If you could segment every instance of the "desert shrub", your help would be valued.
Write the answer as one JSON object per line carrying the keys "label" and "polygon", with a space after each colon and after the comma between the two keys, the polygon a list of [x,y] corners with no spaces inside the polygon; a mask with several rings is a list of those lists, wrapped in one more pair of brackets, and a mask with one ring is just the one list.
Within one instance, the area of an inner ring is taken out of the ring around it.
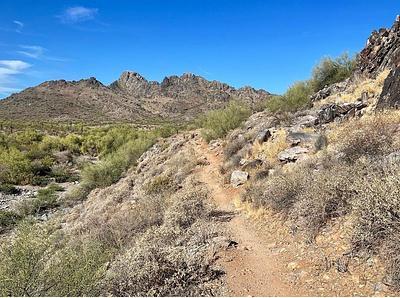
{"label": "desert shrub", "polygon": [[32,175],[31,170],[31,165],[29,160],[22,152],[15,148],[11,148],[9,149],[0,151],[0,182],[4,183],[17,184],[30,182],[29,181]]}
{"label": "desert shrub", "polygon": [[[351,208],[350,201],[356,191],[354,184],[354,174],[363,170],[363,167],[356,168],[352,166],[347,166],[329,158],[325,160],[312,160],[296,168],[289,172],[281,172],[265,179],[257,181],[247,189],[243,199],[250,202],[259,207],[267,207],[286,216],[292,223],[294,227],[302,232],[309,240],[313,239],[321,228],[332,219],[347,214]],[[316,169],[318,163],[318,171]]]}
{"label": "desert shrub", "polygon": [[39,160],[35,160],[31,162],[31,171],[34,176],[46,176],[50,174],[51,172],[51,168],[53,164],[53,159],[50,157],[46,157],[44,158]]}
{"label": "desert shrub", "polygon": [[314,67],[312,75],[311,83],[315,92],[320,90],[327,86],[344,80],[350,76],[353,72],[355,68],[355,57],[352,58],[346,53],[334,59],[328,57],[323,59]]}
{"label": "desert shrub", "polygon": [[298,172],[288,173],[280,173],[263,180],[258,181],[254,186],[250,186],[247,193],[243,198],[251,202],[258,207],[262,206],[271,208],[276,211],[288,214],[296,201],[306,182],[305,180],[310,176],[305,173],[303,175],[299,170]]}
{"label": "desert shrub", "polygon": [[88,243],[78,242],[71,244],[64,239],[51,233],[45,226],[24,222],[17,229],[16,233],[7,241],[3,242],[0,248],[2,259],[0,266],[0,295],[5,296],[94,296],[99,295],[98,284],[104,273],[106,262],[109,258],[109,252],[103,249],[95,243]]}
{"label": "desert shrub", "polygon": [[6,194],[11,195],[15,194],[19,194],[21,192],[13,185],[9,184],[5,183],[7,184],[0,184],[0,192]]}
{"label": "desert shrub", "polygon": [[153,195],[152,196],[148,196],[137,202],[136,206],[127,209],[122,212],[115,212],[112,217],[108,218],[101,214],[92,217],[90,221],[90,225],[87,226],[85,232],[90,235],[90,241],[95,241],[110,249],[122,249],[139,235],[154,227],[159,226],[163,223],[165,208],[165,196]]}
{"label": "desert shrub", "polygon": [[298,82],[289,87],[289,88],[283,96],[277,96],[273,97],[267,101],[266,106],[267,110],[274,113],[277,112],[295,112],[305,108],[309,105],[310,101],[310,97],[312,93],[312,87],[308,81],[304,81],[302,82]]}
{"label": "desert shrub", "polygon": [[352,242],[355,249],[359,251],[376,252],[383,242],[388,240],[392,237],[400,232],[398,227],[400,222],[400,164],[394,164],[385,169],[379,169],[383,172],[371,172],[359,179],[358,185],[360,189],[355,196],[353,205],[356,222],[355,230]]}
{"label": "desert shrub", "polygon": [[40,132],[34,129],[29,128],[15,133],[14,138],[15,140],[18,144],[27,145],[34,143],[40,142],[42,140],[43,136],[44,135]]}
{"label": "desert shrub", "polygon": [[0,232],[1,232],[6,229],[15,225],[21,218],[16,212],[9,210],[0,210]]}
{"label": "desert shrub", "polygon": [[71,182],[78,181],[80,176],[75,173],[73,173],[65,167],[61,166],[53,166],[51,170],[51,177],[53,177],[57,183]]}
{"label": "desert shrub", "polygon": [[397,133],[398,125],[400,125],[400,116],[398,112],[391,112],[362,117],[361,119],[355,119],[344,124],[337,128],[330,134],[330,138],[337,145],[339,150],[344,153],[347,160],[349,161],[353,161],[363,156],[371,156],[384,155],[400,149],[400,139]]}
{"label": "desert shrub", "polygon": [[124,172],[132,166],[136,164],[138,158],[149,148],[154,144],[157,136],[152,134],[148,135],[144,135],[134,140],[132,140],[119,147],[118,150],[105,156],[98,164],[91,164],[83,168],[81,176],[82,181],[81,186],[69,194],[68,199],[71,200],[82,200],[89,194],[91,190],[101,187],[106,187],[118,181],[122,176]]}
{"label": "desert shrub", "polygon": [[25,200],[19,203],[17,208],[20,215],[24,216],[41,214],[43,211],[54,208],[58,207],[59,205],[57,192],[63,190],[63,188],[55,184],[51,184],[51,185],[44,189],[40,189],[36,197],[30,200]]}
{"label": "desert shrub", "polygon": [[231,130],[238,127],[242,122],[250,116],[250,109],[236,102],[230,102],[228,106],[223,109],[208,112],[205,116],[199,119],[199,123],[202,128],[202,135],[207,142],[211,141],[211,140],[223,137]]}
{"label": "desert shrub", "polygon": [[51,283],[51,277],[46,269],[46,261],[51,258],[50,240],[44,231],[40,229],[34,229],[29,223],[23,223],[17,231],[15,236],[9,241],[3,243],[0,248],[2,259],[0,263],[0,296],[39,296],[45,294],[45,289],[43,286]]}
{"label": "desert shrub", "polygon": [[57,151],[61,151],[63,148],[63,146],[61,138],[56,136],[46,135],[44,135],[42,140],[39,144],[39,149],[40,149],[46,152]]}
{"label": "desert shrub", "polygon": [[246,145],[246,140],[243,138],[236,138],[238,139],[231,140],[224,148],[224,156],[225,160],[227,160],[235,154]]}
{"label": "desert shrub", "polygon": [[62,144],[65,149],[75,153],[79,153],[82,143],[82,137],[76,134],[68,134],[66,137],[61,140]]}
{"label": "desert shrub", "polygon": [[315,150],[318,151],[322,150],[326,148],[328,144],[328,138],[325,133],[320,133],[315,141],[314,146]]}
{"label": "desert shrub", "polygon": [[55,255],[49,262],[52,267],[51,277],[57,281],[54,287],[50,288],[46,294],[52,296],[99,296],[101,292],[101,282],[105,275],[107,265],[113,252],[106,249],[96,242],[81,242],[73,243],[67,243],[61,250],[57,251]]}
{"label": "desert shrub", "polygon": [[210,251],[210,242],[218,233],[209,222],[204,220],[208,216],[207,208],[204,204],[204,199],[207,194],[204,190],[196,189],[187,193],[181,193],[171,198],[165,213],[165,224],[149,229],[141,236],[135,239],[126,251],[119,255],[111,265],[104,283],[104,291],[107,295],[150,296],[189,296],[212,295],[217,294],[210,285],[214,284],[221,273],[213,267],[214,258]]}
{"label": "desert shrub", "polygon": [[144,187],[146,194],[162,193],[163,192],[169,190],[174,187],[174,181],[169,177],[165,175],[159,175],[146,184]]}
{"label": "desert shrub", "polygon": [[305,233],[307,237],[311,240],[316,236],[320,229],[326,225],[331,220],[346,215],[351,210],[350,201],[356,192],[354,185],[354,178],[353,171],[343,165],[335,164],[329,168],[325,168],[314,173],[307,171],[303,174],[309,177],[304,177],[302,183],[303,187],[297,195],[294,203],[290,211],[290,217],[295,226]]}

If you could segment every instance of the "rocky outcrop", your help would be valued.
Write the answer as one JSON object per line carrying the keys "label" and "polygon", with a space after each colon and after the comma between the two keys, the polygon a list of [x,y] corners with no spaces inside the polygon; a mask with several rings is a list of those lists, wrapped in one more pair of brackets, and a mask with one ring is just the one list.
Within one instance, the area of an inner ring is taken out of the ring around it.
{"label": "rocky outcrop", "polygon": [[365,75],[369,77],[374,77],[386,68],[391,68],[399,66],[400,60],[400,16],[397,16],[396,21],[390,29],[381,29],[377,31],[374,31],[368,39],[366,47],[360,53],[357,60],[357,68],[356,73]]}
{"label": "rocky outcrop", "polygon": [[346,79],[345,81],[336,83],[325,87],[311,96],[310,99],[312,102],[322,100],[330,96],[330,95],[339,93],[345,91],[348,87],[350,83],[350,79]]}
{"label": "rocky outcrop", "polygon": [[364,107],[368,106],[361,101],[359,101],[352,103],[336,104],[336,103],[324,105],[318,113],[319,123],[323,124],[331,122],[337,119],[337,118],[341,119],[345,119],[359,115]]}
{"label": "rocky outcrop", "polygon": [[377,104],[377,108],[380,109],[389,107],[400,108],[400,67],[398,67],[390,72],[384,83],[383,89]]}

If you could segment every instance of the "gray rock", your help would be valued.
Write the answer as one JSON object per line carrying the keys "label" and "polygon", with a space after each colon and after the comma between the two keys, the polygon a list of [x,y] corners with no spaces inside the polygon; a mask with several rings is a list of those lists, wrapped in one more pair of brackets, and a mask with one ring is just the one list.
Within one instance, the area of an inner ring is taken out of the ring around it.
{"label": "gray rock", "polygon": [[388,76],[385,80],[381,95],[378,101],[377,106],[378,109],[389,108],[400,108],[400,67],[392,70]]}
{"label": "gray rock", "polygon": [[309,150],[306,148],[298,146],[294,146],[296,147],[292,147],[283,151],[278,154],[278,158],[280,161],[285,163],[290,162],[294,162],[298,160],[300,156],[308,152]]}
{"label": "gray rock", "polygon": [[272,134],[270,130],[268,129],[266,130],[260,131],[257,135],[255,139],[255,142],[259,144],[261,144],[267,141],[271,138]]}
{"label": "gray rock", "polygon": [[320,122],[319,121],[318,117],[311,115],[306,115],[297,119],[297,125],[304,127],[311,127],[316,125]]}
{"label": "gray rock", "polygon": [[239,170],[234,170],[231,175],[230,182],[232,185],[236,187],[243,184],[248,180],[249,176],[248,172],[241,171]]}

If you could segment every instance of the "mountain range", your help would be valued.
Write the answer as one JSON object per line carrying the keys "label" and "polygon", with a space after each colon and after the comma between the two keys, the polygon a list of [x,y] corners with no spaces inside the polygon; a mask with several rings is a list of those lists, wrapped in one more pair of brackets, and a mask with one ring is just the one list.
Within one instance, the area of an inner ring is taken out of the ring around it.
{"label": "mountain range", "polygon": [[135,122],[147,121],[151,119],[157,120],[182,121],[192,120],[201,113],[226,106],[229,101],[236,100],[243,102],[252,107],[269,98],[271,94],[264,90],[259,90],[249,87],[235,88],[219,81],[210,81],[200,76],[187,73],[180,76],[166,76],[162,82],[149,81],[136,72],[127,71],[122,73],[118,80],[107,86],[103,84],[95,78],[84,79],[77,81],[67,81],[63,80],[49,81],[14,94],[0,101],[0,119],[16,120],[57,121],[112,122],[120,121]]}

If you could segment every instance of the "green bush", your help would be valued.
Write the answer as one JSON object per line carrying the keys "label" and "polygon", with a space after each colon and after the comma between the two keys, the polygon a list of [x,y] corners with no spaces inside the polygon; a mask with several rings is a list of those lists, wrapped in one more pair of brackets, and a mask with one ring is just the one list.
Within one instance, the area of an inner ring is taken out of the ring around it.
{"label": "green bush", "polygon": [[21,217],[15,212],[14,211],[6,210],[0,210],[0,232],[6,229],[15,225]]}
{"label": "green bush", "polygon": [[5,183],[13,184],[28,183],[32,176],[31,169],[31,165],[29,159],[20,151],[16,148],[12,148],[0,151],[0,182]]}
{"label": "green bush", "polygon": [[63,190],[64,189],[56,184],[50,184],[47,188],[39,190],[37,195],[35,199],[29,200],[25,200],[20,203],[18,207],[18,213],[24,216],[41,214],[42,212],[46,210],[55,208],[59,206],[58,200],[58,196],[56,192]]}
{"label": "green bush", "polygon": [[0,192],[2,192],[2,193],[10,195],[17,194],[20,192],[16,187],[10,184],[0,184]]}
{"label": "green bush", "polygon": [[231,130],[237,128],[243,121],[249,117],[251,113],[250,109],[236,102],[230,102],[226,108],[212,111],[208,112],[205,116],[200,118],[199,121],[200,127],[202,127],[202,135],[207,142],[211,141],[211,140],[223,137]]}
{"label": "green bush", "polygon": [[95,243],[76,242],[73,244],[67,243],[68,237],[61,241],[57,235],[53,235],[43,226],[24,222],[18,227],[14,237],[0,246],[0,253],[2,260],[0,264],[0,296],[99,296],[99,283],[105,271],[105,264],[109,259],[110,253]]}
{"label": "green bush", "polygon": [[276,112],[294,112],[305,108],[309,105],[310,101],[310,97],[312,93],[312,87],[308,81],[298,82],[291,86],[286,92],[283,96],[275,96],[270,99],[266,104],[266,108],[271,112],[275,113]]}
{"label": "green bush", "polygon": [[315,92],[316,92],[322,89],[326,86],[342,81],[349,77],[353,73],[355,66],[355,58],[351,58],[346,53],[334,59],[328,57],[321,60],[319,64],[314,67],[312,75],[311,83]]}

